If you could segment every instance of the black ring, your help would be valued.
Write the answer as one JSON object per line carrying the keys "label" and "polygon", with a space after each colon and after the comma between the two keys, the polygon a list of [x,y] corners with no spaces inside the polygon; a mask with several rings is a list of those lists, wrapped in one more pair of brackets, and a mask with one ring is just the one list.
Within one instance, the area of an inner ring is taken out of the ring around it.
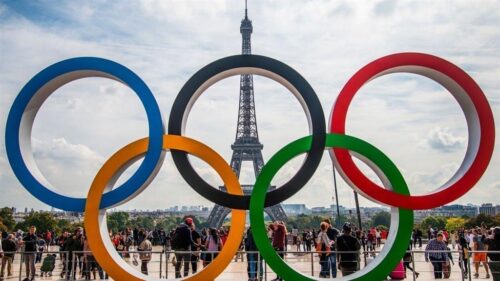
{"label": "black ring", "polygon": [[[177,135],[182,135],[182,125],[186,109],[197,90],[208,80],[218,74],[236,68],[256,68],[266,70],[282,77],[297,89],[305,103],[310,115],[312,127],[312,144],[311,149],[307,154],[306,159],[295,176],[282,186],[268,193],[264,207],[276,205],[291,197],[305,185],[313,175],[320,163],[325,148],[326,128],[323,110],[320,102],[315,92],[308,82],[297,72],[286,64],[274,59],[257,55],[237,55],[220,59],[204,67],[194,74],[185,84],[175,99],[169,119],[168,134]],[[171,150],[175,165],[187,183],[198,193],[205,198],[221,206],[233,209],[249,210],[250,196],[246,195],[232,195],[224,192],[210,185],[199,176],[190,163],[186,152],[175,150]]]}

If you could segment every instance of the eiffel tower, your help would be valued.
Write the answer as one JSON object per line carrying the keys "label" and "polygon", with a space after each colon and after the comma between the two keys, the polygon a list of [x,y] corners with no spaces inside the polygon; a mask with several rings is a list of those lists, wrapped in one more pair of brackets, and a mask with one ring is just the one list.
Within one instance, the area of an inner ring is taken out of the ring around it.
{"label": "eiffel tower", "polygon": [[[240,86],[239,105],[237,129],[235,141],[231,147],[233,151],[231,162],[231,167],[236,175],[240,177],[241,166],[243,161],[252,161],[256,179],[264,165],[262,153],[263,146],[259,140],[257,126],[254,98],[253,75],[247,74],[240,77]],[[248,16],[247,4],[245,0],[245,17],[241,22],[240,31],[242,35],[242,55],[251,54],[251,34],[253,30],[252,23]],[[225,207],[219,205],[215,205],[210,214],[207,223],[212,227],[220,227],[224,220],[231,210]],[[273,221],[278,220],[286,221],[287,217],[281,205],[275,205],[265,209],[266,213],[270,216]],[[249,195],[252,193],[253,185],[242,185],[245,195]],[[226,192],[226,188],[223,185],[220,189]],[[271,186],[269,190],[275,189],[275,186]]]}

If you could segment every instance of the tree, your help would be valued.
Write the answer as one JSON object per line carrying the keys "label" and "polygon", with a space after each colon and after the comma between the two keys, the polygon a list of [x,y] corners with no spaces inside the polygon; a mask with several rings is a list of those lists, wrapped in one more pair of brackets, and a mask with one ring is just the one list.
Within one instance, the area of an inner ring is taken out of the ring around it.
{"label": "tree", "polygon": [[465,226],[465,223],[467,220],[463,218],[450,218],[446,220],[446,230],[451,231],[456,231]]}
{"label": "tree", "polygon": [[133,227],[142,228],[149,230],[150,230],[154,229],[156,225],[154,219],[148,216],[143,216],[145,217],[138,217],[134,219],[131,220],[129,224]]}
{"label": "tree", "polygon": [[465,222],[465,227],[469,229],[482,226],[489,227],[497,226],[500,219],[496,219],[496,217],[491,216],[483,214],[479,214],[478,216],[471,218]]}
{"label": "tree", "polygon": [[[3,223],[2,219],[0,219],[0,232],[7,232],[8,230],[8,229]],[[0,239],[2,238],[1,236]]]}
{"label": "tree", "polygon": [[57,229],[59,233],[63,231],[67,231],[72,232],[74,228],[70,221],[66,219],[61,219],[57,221]]}
{"label": "tree", "polygon": [[161,221],[157,224],[158,229],[159,228],[163,228],[163,229],[168,232],[176,228],[177,226],[180,222],[180,218],[172,217],[166,217]]}
{"label": "tree", "polygon": [[464,227],[466,222],[466,219],[458,217],[454,218],[448,218],[447,221],[446,226],[446,230],[451,231],[456,231],[459,229]]}
{"label": "tree", "polygon": [[7,231],[13,231],[16,224],[16,223],[13,217],[13,212],[11,208],[5,207],[0,209],[0,220],[2,223],[7,229]]}
{"label": "tree", "polygon": [[372,217],[372,225],[374,226],[378,226],[383,225],[381,226],[389,227],[390,226],[391,216],[389,212],[385,211],[381,211],[377,213]]}
{"label": "tree", "polygon": [[129,214],[125,212],[120,211],[118,212],[114,212],[108,215],[107,217],[107,221],[108,229],[114,233],[118,232],[121,230],[125,229],[129,224]]}
{"label": "tree", "polygon": [[28,231],[31,225],[37,227],[37,233],[43,233],[49,230],[49,231],[56,230],[57,226],[57,221],[51,213],[47,212],[34,212],[25,217],[23,222],[18,223],[15,228],[24,231]]}
{"label": "tree", "polygon": [[426,217],[420,224],[420,229],[425,230],[431,228],[441,230],[445,228],[446,226],[446,219],[442,217],[428,216],[430,217]]}

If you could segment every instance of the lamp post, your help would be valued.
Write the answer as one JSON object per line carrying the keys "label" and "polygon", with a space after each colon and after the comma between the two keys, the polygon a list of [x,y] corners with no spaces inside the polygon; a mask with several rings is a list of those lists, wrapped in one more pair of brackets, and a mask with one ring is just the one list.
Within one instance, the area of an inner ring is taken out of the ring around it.
{"label": "lamp post", "polygon": [[[333,165],[333,170],[334,188],[335,196],[332,196],[332,200],[335,199],[337,212],[337,217],[335,225],[338,227],[340,227],[340,211],[338,197],[337,185],[335,168]],[[336,211],[332,210],[333,213]]]}

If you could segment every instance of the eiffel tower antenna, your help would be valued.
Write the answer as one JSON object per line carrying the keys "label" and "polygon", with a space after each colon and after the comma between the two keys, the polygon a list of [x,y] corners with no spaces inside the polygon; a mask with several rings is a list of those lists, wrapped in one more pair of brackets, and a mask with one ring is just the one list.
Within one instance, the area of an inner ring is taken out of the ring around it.
{"label": "eiffel tower antenna", "polygon": [[[252,162],[256,179],[259,175],[264,165],[262,153],[263,146],[259,140],[255,107],[253,75],[249,74],[240,75],[239,108],[235,141],[231,147],[233,152],[230,164],[233,171],[239,178],[243,161]],[[241,21],[240,32],[242,35],[242,54],[247,55],[251,55],[251,35],[253,31],[252,21],[248,17],[247,0],[245,0],[245,18]],[[215,205],[207,221],[208,224],[213,227],[220,227],[224,220],[231,210],[221,206]],[[287,217],[281,205],[275,205],[265,209],[266,213],[275,221],[286,221]],[[242,185],[245,195],[250,195],[253,189],[253,185]],[[274,190],[276,186],[270,186],[268,190]],[[220,189],[226,192],[226,189],[223,185]]]}
{"label": "eiffel tower antenna", "polygon": [[248,19],[248,14],[247,3],[248,5],[247,0],[245,0],[245,19]]}

